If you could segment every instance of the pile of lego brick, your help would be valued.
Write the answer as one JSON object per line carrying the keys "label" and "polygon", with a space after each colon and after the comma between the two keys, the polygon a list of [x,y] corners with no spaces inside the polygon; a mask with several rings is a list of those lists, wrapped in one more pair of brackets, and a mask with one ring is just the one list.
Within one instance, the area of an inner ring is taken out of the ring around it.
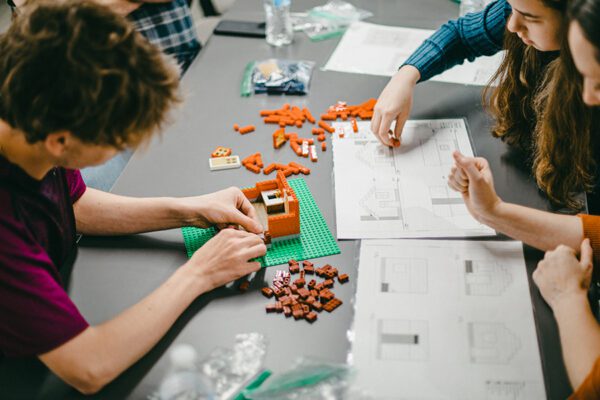
{"label": "pile of lego brick", "polygon": [[[261,293],[268,298],[276,298],[275,302],[266,306],[266,313],[281,313],[287,318],[292,316],[296,320],[303,319],[311,323],[317,320],[317,314],[324,310],[331,313],[343,303],[336,297],[332,290],[336,278],[340,284],[348,282],[349,278],[347,274],[340,274],[336,268],[328,264],[320,268],[315,268],[313,263],[309,261],[303,261],[301,270],[299,263],[294,260],[289,260],[289,271],[277,270],[272,286],[263,288]],[[323,281],[319,282],[315,279],[310,279],[307,284],[308,275],[319,277]],[[299,274],[299,277],[292,282],[292,275]]]}
{"label": "pile of lego brick", "polygon": [[[363,119],[372,119],[373,110],[377,100],[372,98],[361,104],[355,105],[349,105],[345,102],[339,101],[334,105],[329,107],[326,113],[322,114],[318,123],[308,108],[302,108],[285,103],[282,108],[273,110],[259,110],[265,124],[276,124],[280,126],[272,135],[274,148],[279,149],[287,142],[297,156],[308,158],[313,162],[318,162],[317,144],[313,138],[305,138],[294,132],[286,132],[286,127],[302,128],[305,123],[317,124],[318,127],[313,127],[311,133],[317,137],[317,141],[321,143],[321,151],[325,152],[327,148],[325,132],[332,134],[336,131],[327,121],[334,121],[340,118],[344,120],[351,119],[353,131],[358,133],[357,117]],[[311,170],[294,162],[287,165],[279,164],[270,164],[265,169],[261,160],[257,162],[261,154],[257,153],[243,160],[242,164],[250,171],[258,174],[262,171],[266,176],[276,170],[282,170],[287,176],[300,173],[309,175]],[[235,123],[233,127],[236,132],[243,134],[255,131],[255,127],[251,125],[242,127]],[[344,136],[345,132],[341,132],[340,137]]]}

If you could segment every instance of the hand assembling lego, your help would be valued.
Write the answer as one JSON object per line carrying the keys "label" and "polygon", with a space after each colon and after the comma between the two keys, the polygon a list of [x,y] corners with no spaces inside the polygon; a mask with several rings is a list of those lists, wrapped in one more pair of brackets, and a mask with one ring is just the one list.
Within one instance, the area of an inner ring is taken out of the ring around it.
{"label": "hand assembling lego", "polygon": [[464,201],[470,213],[480,222],[484,216],[490,215],[497,206],[502,202],[496,193],[494,187],[492,174],[487,161],[483,158],[477,157],[478,158],[466,157],[455,150],[453,154],[455,164],[451,169],[448,179],[448,185],[454,190],[461,193]]}
{"label": "hand assembling lego", "polygon": [[198,281],[201,285],[198,294],[204,293],[245,276],[260,269],[260,263],[248,261],[266,254],[266,246],[263,241],[258,235],[235,229],[224,229],[211,239],[195,253],[185,265],[198,277]]}
{"label": "hand assembling lego", "polygon": [[180,200],[187,216],[186,221],[186,225],[202,228],[206,228],[211,226],[215,226],[219,229],[241,226],[245,230],[251,233],[258,234],[262,233],[264,229],[261,225],[255,210],[253,206],[239,188],[232,187],[227,189],[201,196],[195,197],[184,198]]}
{"label": "hand assembling lego", "polygon": [[[414,87],[420,78],[419,70],[409,65],[404,66],[393,76],[380,95],[374,109],[374,113],[371,124],[371,129],[375,136],[385,145],[392,147],[396,147],[400,146],[400,138],[404,125],[410,114],[412,107]],[[394,121],[397,121],[392,134],[390,128]]]}

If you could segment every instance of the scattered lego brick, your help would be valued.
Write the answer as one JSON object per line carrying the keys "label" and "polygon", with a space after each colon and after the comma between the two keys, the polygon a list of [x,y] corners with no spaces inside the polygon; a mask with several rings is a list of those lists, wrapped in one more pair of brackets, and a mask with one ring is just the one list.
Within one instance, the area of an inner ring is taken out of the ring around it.
{"label": "scattered lego brick", "polygon": [[254,132],[256,128],[255,127],[254,125],[246,125],[248,126],[240,127],[238,128],[238,132],[243,135],[249,133]]}
{"label": "scattered lego brick", "polygon": [[[276,297],[276,303],[266,305],[266,312],[282,314],[287,318],[293,317],[295,321],[304,319],[311,323],[318,319],[317,314],[323,310],[332,312],[341,305],[342,301],[335,296],[331,289],[334,285],[333,277],[337,276],[341,283],[348,282],[348,274],[338,274],[338,269],[328,264],[320,268],[316,268],[313,263],[307,260],[302,262],[302,270],[300,270],[300,263],[295,260],[288,260],[289,271],[281,270],[276,271],[272,286],[261,289],[262,294],[268,298]],[[317,283],[317,279],[312,279],[306,284],[305,277],[306,273],[314,276],[315,272],[324,281]],[[291,274],[300,273],[299,278],[291,282]]]}
{"label": "scattered lego brick", "polygon": [[234,125],[233,123],[233,127],[234,131],[238,132],[240,127],[239,128],[239,124],[235,123]]}
{"label": "scattered lego brick", "polygon": [[233,153],[232,152],[231,148],[223,147],[224,146],[219,146],[212,152],[211,156],[212,158],[225,157],[229,156]]}
{"label": "scattered lego brick", "polygon": [[213,158],[213,157],[209,158],[209,167],[211,171],[215,171],[229,169],[240,168],[241,164],[239,156],[235,155],[234,156],[220,157]]}
{"label": "scattered lego brick", "polygon": [[351,121],[352,128],[354,133],[358,133],[358,127],[357,122],[355,118],[352,118]]}
{"label": "scattered lego brick", "polygon": [[305,319],[310,323],[312,323],[317,320],[317,315],[313,310],[305,315]]}
{"label": "scattered lego brick", "polygon": [[334,298],[323,305],[323,309],[328,312],[332,312],[333,311],[341,305],[343,304],[342,301],[336,298]]}
{"label": "scattered lego brick", "polygon": [[239,286],[238,285],[238,290],[241,292],[246,292],[249,288],[250,286],[250,282],[246,280],[242,282],[241,282]]}
{"label": "scattered lego brick", "polygon": [[321,143],[321,149],[324,153],[326,151],[327,147],[327,146],[326,142],[322,142],[324,143]]}
{"label": "scattered lego brick", "polygon": [[328,132],[330,133],[334,133],[335,131],[335,130],[332,126],[327,123],[323,121],[319,121],[318,125],[323,129]]}

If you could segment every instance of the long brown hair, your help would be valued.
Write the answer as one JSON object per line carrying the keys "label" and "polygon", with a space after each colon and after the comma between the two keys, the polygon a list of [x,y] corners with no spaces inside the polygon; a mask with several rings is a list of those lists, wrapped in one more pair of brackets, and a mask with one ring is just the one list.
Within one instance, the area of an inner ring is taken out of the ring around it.
{"label": "long brown hair", "polygon": [[[488,86],[484,92],[484,103],[497,120],[492,134],[511,144],[516,145],[530,152],[533,174],[538,185],[555,205],[566,206],[572,209],[579,209],[582,205],[574,198],[577,192],[591,190],[594,178],[595,163],[591,139],[592,114],[582,101],[582,80],[573,63],[567,40],[567,20],[565,15],[559,34],[561,38],[560,56],[553,52],[541,52],[523,43],[516,34],[506,31],[504,45],[506,52],[503,62],[491,81],[499,83],[497,87]],[[563,12],[567,2],[563,0],[540,0],[547,6]]]}

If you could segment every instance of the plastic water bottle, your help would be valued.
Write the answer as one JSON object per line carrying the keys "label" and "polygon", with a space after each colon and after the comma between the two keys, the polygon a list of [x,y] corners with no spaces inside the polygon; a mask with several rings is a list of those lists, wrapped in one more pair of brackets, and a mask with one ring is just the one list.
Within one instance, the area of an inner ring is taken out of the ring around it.
{"label": "plastic water bottle", "polygon": [[268,44],[278,47],[291,44],[293,38],[293,28],[290,14],[291,0],[263,0],[266,17],[266,40]]}
{"label": "plastic water bottle", "polygon": [[170,352],[170,359],[171,365],[169,371],[162,382],[159,389],[158,396],[159,400],[197,400],[202,399],[211,400],[216,399],[209,385],[202,377],[199,373],[196,365],[197,359],[197,353],[193,346],[186,344],[181,344],[174,346]]}
{"label": "plastic water bottle", "polygon": [[467,13],[478,12],[483,10],[488,2],[484,0],[461,0],[460,3],[460,10],[459,12],[460,16],[463,16],[467,14]]}

